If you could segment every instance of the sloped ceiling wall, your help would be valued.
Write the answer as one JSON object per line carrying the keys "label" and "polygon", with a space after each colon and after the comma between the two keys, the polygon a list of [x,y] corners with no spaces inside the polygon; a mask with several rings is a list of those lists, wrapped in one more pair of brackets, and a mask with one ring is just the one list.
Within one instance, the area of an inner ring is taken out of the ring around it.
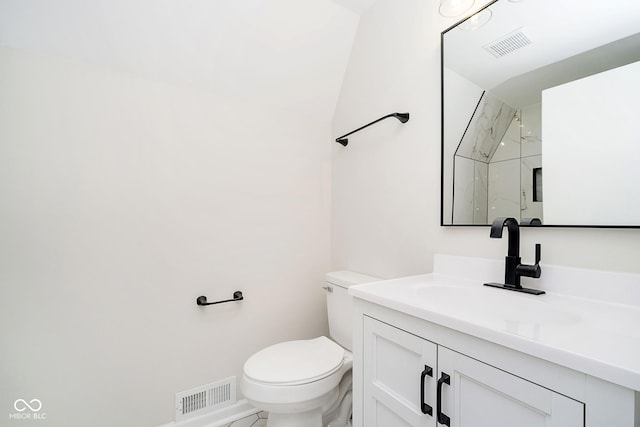
{"label": "sloped ceiling wall", "polygon": [[129,72],[165,82],[213,92],[217,95],[241,101],[250,101],[290,110],[302,111],[321,120],[331,121],[359,19],[358,13],[364,12],[374,0],[112,0],[2,0],[0,4],[0,46],[44,53]]}

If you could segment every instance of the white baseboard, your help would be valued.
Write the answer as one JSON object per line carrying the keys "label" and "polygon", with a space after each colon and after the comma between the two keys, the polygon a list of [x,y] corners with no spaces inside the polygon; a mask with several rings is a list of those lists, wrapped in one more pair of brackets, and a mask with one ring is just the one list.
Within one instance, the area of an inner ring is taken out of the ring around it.
{"label": "white baseboard", "polygon": [[260,412],[261,410],[250,405],[245,399],[241,399],[234,404],[214,412],[208,414],[177,422],[173,422],[159,426],[157,427],[221,427],[238,420]]}

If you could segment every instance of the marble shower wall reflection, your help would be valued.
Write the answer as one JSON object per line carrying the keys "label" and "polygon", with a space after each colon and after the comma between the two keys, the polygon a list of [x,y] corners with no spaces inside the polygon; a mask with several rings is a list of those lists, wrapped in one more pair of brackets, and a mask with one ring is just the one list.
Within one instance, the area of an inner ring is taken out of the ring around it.
{"label": "marble shower wall reflection", "polygon": [[453,224],[489,224],[495,217],[508,216],[519,218],[535,217],[542,218],[542,199],[540,191],[533,197],[534,170],[541,168],[541,126],[540,122],[541,106],[537,104],[518,110],[506,104],[494,96],[484,92],[470,120],[454,156]]}
{"label": "marble shower wall reflection", "polygon": [[538,176],[538,180],[542,181],[542,156],[541,125],[541,102],[533,105],[526,107],[521,110],[520,138],[521,156],[520,154],[521,182],[520,184],[522,197],[520,206],[521,218],[539,218],[544,224],[543,211],[543,200],[542,182],[537,182],[537,189],[534,180],[535,170],[539,169]]}

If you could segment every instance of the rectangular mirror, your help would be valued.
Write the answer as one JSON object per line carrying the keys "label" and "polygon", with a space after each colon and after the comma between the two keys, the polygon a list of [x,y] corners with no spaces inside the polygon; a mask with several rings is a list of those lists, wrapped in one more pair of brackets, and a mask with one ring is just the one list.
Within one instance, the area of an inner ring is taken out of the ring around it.
{"label": "rectangular mirror", "polygon": [[540,222],[544,225],[590,227],[640,227],[640,57],[640,1],[624,0],[589,2],[582,0],[498,0],[442,33],[442,166],[441,225],[488,225],[497,217],[516,217],[524,224]]}

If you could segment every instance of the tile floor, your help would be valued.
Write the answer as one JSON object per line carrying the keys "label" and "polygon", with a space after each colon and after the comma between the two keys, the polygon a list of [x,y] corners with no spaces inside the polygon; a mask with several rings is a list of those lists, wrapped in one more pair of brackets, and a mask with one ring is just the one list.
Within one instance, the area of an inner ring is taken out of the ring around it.
{"label": "tile floor", "polygon": [[226,426],[227,427],[262,427],[266,426],[268,415],[268,413],[263,411],[257,414],[249,416],[236,421]]}

